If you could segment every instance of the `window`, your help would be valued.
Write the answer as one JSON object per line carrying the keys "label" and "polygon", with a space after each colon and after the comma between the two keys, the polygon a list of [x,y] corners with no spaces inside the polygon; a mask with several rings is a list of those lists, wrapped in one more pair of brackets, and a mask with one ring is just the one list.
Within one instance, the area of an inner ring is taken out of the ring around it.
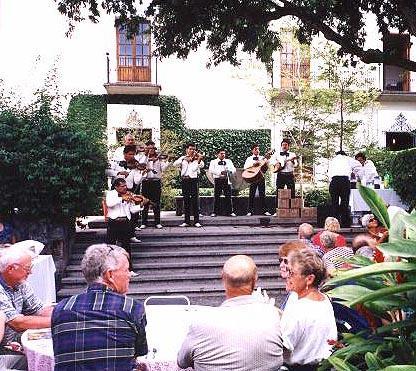
{"label": "window", "polygon": [[[392,91],[403,91],[405,92],[410,91],[410,75],[408,71],[400,67],[383,64],[383,90]],[[383,47],[384,51],[392,55],[400,56],[409,60],[410,44],[410,36],[405,34],[391,34],[384,38]]]}
{"label": "window", "polygon": [[281,89],[297,89],[301,81],[309,80],[310,74],[310,67],[309,46],[301,45],[293,36],[293,32],[282,32],[282,47],[280,55],[281,69]]}
{"label": "window", "polygon": [[149,82],[151,79],[151,47],[150,24],[146,22],[139,24],[138,32],[131,38],[128,38],[127,29],[121,25],[117,30],[117,43],[118,81],[143,82]]}

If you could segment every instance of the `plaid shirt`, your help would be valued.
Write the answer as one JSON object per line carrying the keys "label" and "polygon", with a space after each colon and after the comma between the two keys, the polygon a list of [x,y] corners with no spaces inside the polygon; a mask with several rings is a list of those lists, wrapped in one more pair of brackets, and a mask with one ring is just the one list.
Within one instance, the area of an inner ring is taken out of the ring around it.
{"label": "plaid shirt", "polygon": [[[8,286],[0,274],[0,311],[3,311],[6,317],[6,323],[21,315],[34,315],[44,307],[40,299],[35,296],[31,287],[26,281],[14,288]],[[11,341],[20,341],[20,337],[21,333],[15,331],[10,327],[6,325],[4,337],[1,343],[4,344]]]}
{"label": "plaid shirt", "polygon": [[52,333],[55,361],[55,370],[132,370],[135,366],[134,356],[147,354],[148,350],[145,330],[146,320],[143,305],[137,301],[124,295],[116,293],[106,286],[96,283],[89,286],[86,292],[61,301],[55,308],[52,315]]}

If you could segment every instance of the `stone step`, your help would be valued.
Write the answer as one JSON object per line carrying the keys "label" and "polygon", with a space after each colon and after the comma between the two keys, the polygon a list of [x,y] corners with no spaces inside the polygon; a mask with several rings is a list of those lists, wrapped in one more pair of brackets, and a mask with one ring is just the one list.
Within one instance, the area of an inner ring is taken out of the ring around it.
{"label": "stone step", "polygon": [[[198,246],[193,249],[190,247],[185,248],[181,247],[176,249],[171,247],[167,247],[162,249],[155,248],[153,249],[149,248],[143,249],[141,245],[137,250],[132,250],[133,261],[139,260],[141,262],[148,260],[157,259],[164,261],[168,259],[185,259],[197,257],[200,259],[215,257],[220,257],[225,259],[229,256],[240,254],[242,249],[238,247],[232,246],[221,245],[221,250],[215,248],[216,246],[212,248],[202,248]],[[272,244],[272,248],[266,248],[262,245],[256,246],[252,244],[244,248],[244,254],[252,256],[258,256],[271,255],[277,259],[277,253],[278,249],[274,241]],[[76,253],[72,255],[71,264],[74,264],[82,259],[83,254]]]}
{"label": "stone step", "polygon": [[[130,285],[135,286],[142,287],[156,282],[158,286],[162,287],[166,286],[170,287],[178,285],[182,286],[192,282],[192,284],[207,285],[214,283],[221,283],[221,271],[213,272],[213,271],[202,273],[183,274],[179,273],[166,275],[162,274],[140,274],[140,270],[138,276],[131,279]],[[280,280],[277,269],[272,270],[264,270],[258,272],[259,278],[259,285],[264,286],[266,282],[277,280],[281,282],[282,289],[284,287],[284,283]],[[62,281],[64,285],[69,285],[74,288],[77,287],[85,287],[86,283],[82,275],[64,277]]]}

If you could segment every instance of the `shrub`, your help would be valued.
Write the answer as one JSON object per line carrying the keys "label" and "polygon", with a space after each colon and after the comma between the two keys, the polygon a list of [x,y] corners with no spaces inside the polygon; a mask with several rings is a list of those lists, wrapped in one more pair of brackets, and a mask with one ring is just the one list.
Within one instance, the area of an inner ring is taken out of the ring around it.
{"label": "shrub", "polygon": [[392,176],[392,185],[402,200],[412,208],[416,207],[416,148],[397,152],[392,161],[391,160],[390,172]]}
{"label": "shrub", "polygon": [[391,175],[390,173],[390,169],[392,165],[392,162],[395,156],[396,152],[393,152],[386,149],[385,148],[369,147],[364,152],[369,160],[373,161],[375,165],[379,175],[382,177],[386,176],[387,174]]}
{"label": "shrub", "polygon": [[305,207],[314,207],[328,205],[330,204],[330,196],[328,188],[313,188],[304,192],[304,201]]}
{"label": "shrub", "polygon": [[84,126],[76,119],[77,124],[69,124],[65,121],[53,115],[50,104],[50,100],[42,96],[36,105],[14,109],[3,108],[0,112],[0,171],[2,178],[0,185],[0,191],[2,195],[0,202],[0,208],[8,212],[17,207],[22,215],[37,218],[47,218],[55,220],[71,218],[75,216],[87,215],[96,212],[104,188],[106,161],[106,148],[102,137],[89,131],[84,130]]}

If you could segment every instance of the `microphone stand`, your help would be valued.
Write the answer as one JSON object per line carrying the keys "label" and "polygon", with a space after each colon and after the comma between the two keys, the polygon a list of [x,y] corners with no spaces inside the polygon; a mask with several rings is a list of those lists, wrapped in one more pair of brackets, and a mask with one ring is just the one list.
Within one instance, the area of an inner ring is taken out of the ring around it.
{"label": "microphone stand", "polygon": [[227,182],[230,187],[230,198],[231,210],[230,214],[232,214],[234,212],[233,203],[233,195],[232,190],[233,192],[233,186],[230,177],[230,171],[228,169],[227,165],[225,165],[226,176],[227,178]]}

